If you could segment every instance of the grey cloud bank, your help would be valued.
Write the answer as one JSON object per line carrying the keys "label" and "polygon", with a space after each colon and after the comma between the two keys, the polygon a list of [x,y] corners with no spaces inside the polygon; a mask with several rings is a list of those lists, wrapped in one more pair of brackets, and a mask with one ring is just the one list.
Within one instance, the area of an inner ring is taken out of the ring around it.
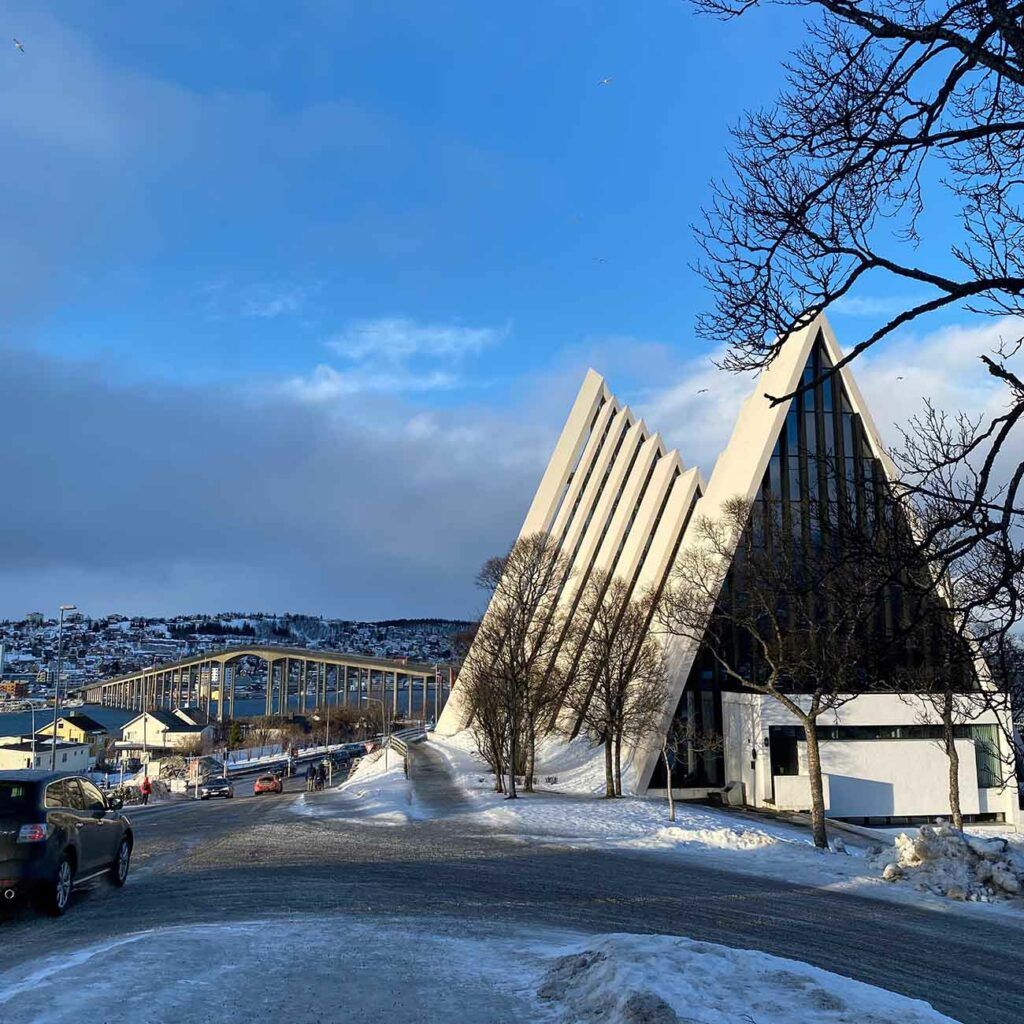
{"label": "grey cloud bank", "polygon": [[[478,564],[513,538],[545,450],[546,424],[528,431],[496,426],[483,414],[473,427],[440,426],[435,418],[377,398],[372,410],[349,402],[344,413],[283,396],[214,387],[115,382],[103,364],[75,365],[18,350],[6,350],[0,409],[6,442],[0,453],[0,477],[7,485],[0,517],[0,614],[10,616],[70,600],[91,611],[169,612],[230,607],[304,610],[354,618],[473,614],[481,603],[471,584]],[[497,457],[490,447],[497,431],[505,437],[509,450]]]}

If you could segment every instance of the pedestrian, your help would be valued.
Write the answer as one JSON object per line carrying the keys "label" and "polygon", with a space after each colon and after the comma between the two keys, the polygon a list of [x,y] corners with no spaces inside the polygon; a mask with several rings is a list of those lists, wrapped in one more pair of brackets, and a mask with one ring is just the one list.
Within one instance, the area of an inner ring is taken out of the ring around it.
{"label": "pedestrian", "polygon": [[317,769],[317,790],[323,790],[326,782],[326,769],[322,762]]}
{"label": "pedestrian", "polygon": [[314,788],[317,773],[315,768],[312,763],[307,767],[306,776],[306,791],[312,791]]}
{"label": "pedestrian", "polygon": [[150,795],[152,791],[152,785],[147,773],[144,777],[140,786],[141,800],[141,804],[144,806],[148,804]]}

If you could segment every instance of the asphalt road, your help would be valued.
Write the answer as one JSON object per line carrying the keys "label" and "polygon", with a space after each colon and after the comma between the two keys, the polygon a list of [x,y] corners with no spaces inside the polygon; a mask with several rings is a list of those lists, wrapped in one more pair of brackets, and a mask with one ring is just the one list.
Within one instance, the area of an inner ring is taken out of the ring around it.
{"label": "asphalt road", "polygon": [[[0,942],[5,966],[142,929],[169,925],[312,914],[346,914],[367,917],[395,914],[426,918],[469,919],[574,929],[583,932],[662,932],[757,949],[804,961],[929,1002],[964,1024],[1017,1024],[1024,1019],[1024,928],[797,886],[652,856],[534,846],[490,834],[469,820],[450,819],[411,823],[402,827],[363,826],[298,816],[289,809],[303,781],[291,779],[285,795],[151,808],[135,815],[137,847],[133,874],[123,892],[99,883],[80,893],[65,919],[37,919],[26,911],[0,925]],[[421,783],[437,803],[444,804],[443,789],[429,764]]]}

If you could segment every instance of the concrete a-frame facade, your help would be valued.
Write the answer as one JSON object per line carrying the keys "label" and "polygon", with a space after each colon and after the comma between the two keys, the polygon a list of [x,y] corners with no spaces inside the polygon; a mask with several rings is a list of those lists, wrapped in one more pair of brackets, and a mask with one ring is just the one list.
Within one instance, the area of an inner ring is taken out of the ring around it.
{"label": "concrete a-frame facade", "polygon": [[[614,397],[599,374],[589,370],[577,395],[518,536],[525,537],[543,531],[558,539],[560,549],[571,561],[572,571],[559,596],[559,603],[569,613],[582,586],[593,572],[603,571],[628,581],[637,593],[659,586],[666,578],[703,484],[699,470],[684,467],[676,450],[666,450],[663,440]],[[468,710],[457,682],[436,728],[442,734],[453,734],[468,724]]]}
{"label": "concrete a-frame facade", "polygon": [[[637,588],[659,588],[682,551],[699,542],[698,532],[687,527],[701,515],[713,520],[731,498],[755,499],[790,413],[792,400],[773,406],[765,395],[784,396],[796,389],[813,353],[835,367],[843,357],[829,323],[822,317],[790,338],[742,406],[732,434],[705,487],[696,469],[685,470],[676,452],[665,452],[661,440],[616,401],[597,372],[588,371],[522,527],[521,537],[543,530],[557,538],[563,551],[572,555],[575,581],[565,592],[566,601],[596,566],[614,573]],[[895,694],[862,694],[843,707],[831,724],[837,740],[822,747],[833,754],[830,813],[839,818],[896,820],[944,813],[944,765],[926,731],[927,712]],[[731,783],[740,783],[747,804],[795,810],[807,805],[806,776],[781,774],[772,754],[774,738],[796,726],[772,699],[748,692],[716,693],[716,720],[726,747],[715,778],[674,790],[681,796],[699,797]],[[659,732],[625,755],[624,785],[638,794],[649,790],[659,765],[661,739],[681,705],[702,644],[669,637],[664,639],[670,687]],[[979,738],[962,737],[961,782],[965,814],[1016,821],[1016,795],[1010,788],[987,785]],[[834,374],[845,406],[858,423],[858,434],[882,474],[891,481],[895,474],[869,410],[848,366]],[[458,683],[437,728],[443,735],[456,732],[468,723]],[[1006,744],[994,712],[974,720],[988,743]],[[846,738],[865,736],[885,737],[885,742]]]}

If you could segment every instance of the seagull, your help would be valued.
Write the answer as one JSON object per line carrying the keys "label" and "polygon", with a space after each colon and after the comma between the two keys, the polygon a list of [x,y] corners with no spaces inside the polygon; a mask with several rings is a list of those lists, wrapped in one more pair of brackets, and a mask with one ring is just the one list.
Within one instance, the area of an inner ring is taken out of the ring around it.
{"label": "seagull", "polygon": [[698,395],[709,392],[709,388],[701,388],[703,389],[699,389],[696,393]]}
{"label": "seagull", "polygon": [[594,261],[602,264],[607,263],[607,258],[596,257],[595,256]]}
{"label": "seagull", "polygon": [[21,53],[24,53],[25,51],[23,44],[16,38],[12,37],[14,45]]}
{"label": "seagull", "polygon": [[897,381],[901,381],[905,378],[903,376],[899,375],[895,377]]}
{"label": "seagull", "polygon": [[600,86],[606,86],[611,84],[613,80],[612,76],[606,76],[599,80],[597,84]]}

